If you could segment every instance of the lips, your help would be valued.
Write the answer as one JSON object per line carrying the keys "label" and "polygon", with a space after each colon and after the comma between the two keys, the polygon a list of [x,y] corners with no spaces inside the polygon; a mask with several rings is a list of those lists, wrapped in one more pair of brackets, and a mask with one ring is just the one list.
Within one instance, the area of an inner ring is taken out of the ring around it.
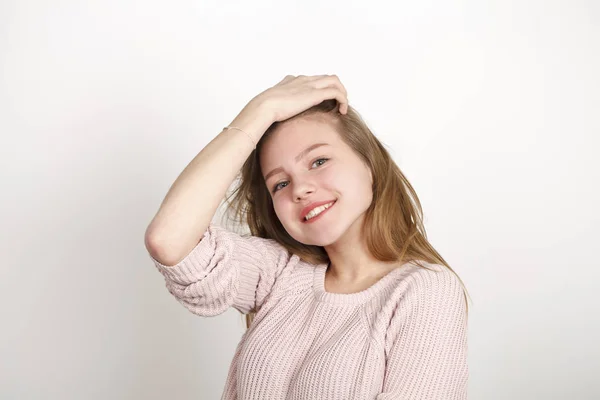
{"label": "lips", "polygon": [[337,200],[333,199],[335,200],[330,200],[312,203],[304,208],[303,209],[300,214],[300,219],[302,222],[306,222],[305,218],[308,213],[314,209],[320,206],[328,204],[334,202],[334,204]]}

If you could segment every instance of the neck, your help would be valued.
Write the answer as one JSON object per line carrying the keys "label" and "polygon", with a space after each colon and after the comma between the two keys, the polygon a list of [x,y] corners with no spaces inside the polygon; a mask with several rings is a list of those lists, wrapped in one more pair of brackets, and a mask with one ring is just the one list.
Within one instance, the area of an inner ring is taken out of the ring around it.
{"label": "neck", "polygon": [[378,260],[372,256],[367,247],[365,238],[361,233],[362,217],[349,228],[339,240],[328,246],[324,246],[330,261],[327,271],[328,277],[340,283],[349,284],[358,283],[380,277],[384,275],[392,269],[399,265],[397,262],[386,262]]}

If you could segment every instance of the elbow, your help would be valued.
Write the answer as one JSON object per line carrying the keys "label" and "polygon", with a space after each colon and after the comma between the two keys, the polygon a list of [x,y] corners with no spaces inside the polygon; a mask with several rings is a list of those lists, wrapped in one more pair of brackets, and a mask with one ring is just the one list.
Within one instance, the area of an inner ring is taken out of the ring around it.
{"label": "elbow", "polygon": [[166,261],[163,258],[158,239],[147,231],[144,237],[144,245],[147,251],[151,257],[162,264],[167,265],[162,261]]}
{"label": "elbow", "polygon": [[152,230],[151,231],[151,226],[148,226],[145,232],[144,239],[144,245],[147,251],[154,257],[155,254],[157,254],[160,241],[157,234]]}
{"label": "elbow", "polygon": [[163,265],[168,266],[172,266],[177,264],[177,260],[175,260],[169,255],[164,251],[165,247],[163,242],[154,234],[147,230],[144,237],[144,244],[147,251],[152,258],[156,261]]}
{"label": "elbow", "polygon": [[174,266],[180,263],[186,256],[190,252],[177,248],[171,244],[173,242],[168,242],[157,236],[147,232],[145,235],[144,243],[147,251],[154,260],[157,261],[164,266]]}

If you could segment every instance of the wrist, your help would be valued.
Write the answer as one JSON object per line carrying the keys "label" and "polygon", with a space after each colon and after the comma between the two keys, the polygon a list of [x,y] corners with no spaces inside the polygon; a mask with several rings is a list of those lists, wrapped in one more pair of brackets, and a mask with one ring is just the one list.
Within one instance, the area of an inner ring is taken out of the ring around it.
{"label": "wrist", "polygon": [[251,136],[255,143],[259,143],[258,142],[264,133],[269,127],[273,123],[267,110],[259,103],[254,103],[250,102],[229,125],[230,126],[238,127],[246,132]]}

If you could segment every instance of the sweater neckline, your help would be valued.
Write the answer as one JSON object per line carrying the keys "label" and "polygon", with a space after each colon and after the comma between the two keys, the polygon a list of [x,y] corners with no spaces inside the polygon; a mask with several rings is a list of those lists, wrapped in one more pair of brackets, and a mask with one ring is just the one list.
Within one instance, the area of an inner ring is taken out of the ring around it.
{"label": "sweater neckline", "polygon": [[326,272],[329,264],[325,263],[316,265],[313,274],[313,289],[317,300],[321,302],[343,304],[361,304],[371,299],[384,290],[400,271],[404,271],[406,266],[410,261],[393,269],[368,288],[358,292],[350,293],[339,293],[327,292],[324,288]]}

